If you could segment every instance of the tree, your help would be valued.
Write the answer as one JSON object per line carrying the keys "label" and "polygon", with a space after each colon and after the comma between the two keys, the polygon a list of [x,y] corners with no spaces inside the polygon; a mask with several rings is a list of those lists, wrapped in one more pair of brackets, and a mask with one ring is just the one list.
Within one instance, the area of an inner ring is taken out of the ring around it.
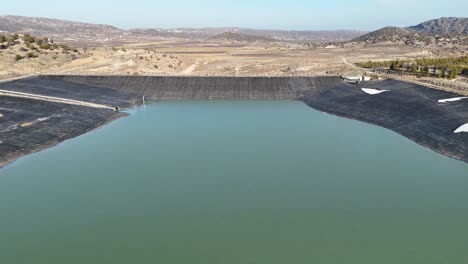
{"label": "tree", "polygon": [[428,66],[424,66],[423,70],[423,74],[427,76],[431,75],[430,74],[429,67]]}
{"label": "tree", "polygon": [[441,68],[439,68],[438,73],[438,78],[442,78],[443,73]]}
{"label": "tree", "polygon": [[450,79],[454,79],[457,78],[458,74],[458,68],[456,67],[451,67],[450,72]]}
{"label": "tree", "polygon": [[468,68],[462,68],[461,72],[460,70],[461,74],[466,75],[468,75]]}
{"label": "tree", "polygon": [[7,39],[5,36],[1,35],[0,36],[0,43],[2,43],[6,41]]}
{"label": "tree", "polygon": [[418,70],[416,63],[413,63],[411,66],[411,73],[413,74],[417,74]]}
{"label": "tree", "polygon": [[443,66],[441,69],[440,76],[441,78],[445,78],[447,70],[447,67]]}

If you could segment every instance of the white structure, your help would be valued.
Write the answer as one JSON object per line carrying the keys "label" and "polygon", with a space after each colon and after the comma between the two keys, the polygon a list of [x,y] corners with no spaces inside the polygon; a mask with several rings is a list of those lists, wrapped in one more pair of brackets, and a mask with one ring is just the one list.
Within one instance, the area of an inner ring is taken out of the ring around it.
{"label": "white structure", "polygon": [[388,92],[388,90],[382,90],[367,88],[362,88],[361,90],[366,93],[370,95],[376,95],[384,92]]}
{"label": "white structure", "polygon": [[444,103],[458,101],[465,99],[468,99],[468,97],[455,97],[457,98],[442,99],[437,101],[440,103]]}
{"label": "white structure", "polygon": [[467,123],[463,125],[453,132],[456,133],[468,132],[468,123]]}
{"label": "white structure", "polygon": [[351,76],[346,76],[344,75],[340,77],[346,81],[355,82],[366,81],[370,81],[371,79],[371,77],[363,75]]}
{"label": "white structure", "polygon": [[362,81],[362,76],[342,76],[342,78],[346,81]]}

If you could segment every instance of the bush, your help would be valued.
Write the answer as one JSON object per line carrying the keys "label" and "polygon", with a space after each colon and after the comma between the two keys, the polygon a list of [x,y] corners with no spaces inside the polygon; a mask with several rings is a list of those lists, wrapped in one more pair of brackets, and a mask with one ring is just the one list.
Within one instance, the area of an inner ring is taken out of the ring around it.
{"label": "bush", "polygon": [[24,34],[23,39],[26,44],[30,44],[30,43],[34,42],[34,38],[29,34]]}
{"label": "bush", "polygon": [[60,48],[62,49],[62,53],[63,51],[64,53],[70,51],[70,48],[66,45],[64,44],[60,44]]}
{"label": "bush", "polygon": [[19,35],[16,33],[11,35],[10,34],[10,38],[14,39],[12,40],[14,41],[19,39]]}
{"label": "bush", "polygon": [[20,55],[16,54],[14,59],[15,61],[19,61],[25,58]]}
{"label": "bush", "polygon": [[464,75],[468,75],[468,68],[462,68],[460,72],[460,73]]}
{"label": "bush", "polygon": [[50,49],[50,46],[48,42],[43,42],[41,46],[40,45],[41,49],[47,50]]}
{"label": "bush", "polygon": [[29,52],[28,54],[27,52],[26,58],[37,58],[38,57],[35,53],[31,52]]}

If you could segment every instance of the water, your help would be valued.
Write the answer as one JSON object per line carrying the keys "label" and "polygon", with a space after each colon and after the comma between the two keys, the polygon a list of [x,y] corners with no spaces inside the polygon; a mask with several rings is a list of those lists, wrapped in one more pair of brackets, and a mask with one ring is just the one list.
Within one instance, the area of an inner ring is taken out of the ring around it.
{"label": "water", "polygon": [[105,127],[38,154],[23,158],[0,171],[0,263],[13,264],[45,263],[49,264],[100,263],[189,263],[194,264],[283,263],[392,263],[468,263],[468,165],[436,154],[388,130],[318,112],[299,102],[218,102],[160,102],[133,111],[131,117],[119,120]]}

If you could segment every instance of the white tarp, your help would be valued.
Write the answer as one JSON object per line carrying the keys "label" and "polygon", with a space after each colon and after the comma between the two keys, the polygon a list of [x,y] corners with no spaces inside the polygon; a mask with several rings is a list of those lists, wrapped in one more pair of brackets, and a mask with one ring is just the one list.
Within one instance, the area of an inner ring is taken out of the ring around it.
{"label": "white tarp", "polygon": [[366,93],[372,95],[376,95],[384,92],[388,92],[388,90],[382,90],[374,89],[366,88],[362,88],[361,90]]}
{"label": "white tarp", "polygon": [[453,132],[456,133],[468,132],[468,123],[466,124],[465,124],[460,127],[456,130]]}
{"label": "white tarp", "polygon": [[468,97],[454,97],[456,98],[451,98],[438,100],[439,103],[444,103],[458,101],[465,99],[468,99]]}

